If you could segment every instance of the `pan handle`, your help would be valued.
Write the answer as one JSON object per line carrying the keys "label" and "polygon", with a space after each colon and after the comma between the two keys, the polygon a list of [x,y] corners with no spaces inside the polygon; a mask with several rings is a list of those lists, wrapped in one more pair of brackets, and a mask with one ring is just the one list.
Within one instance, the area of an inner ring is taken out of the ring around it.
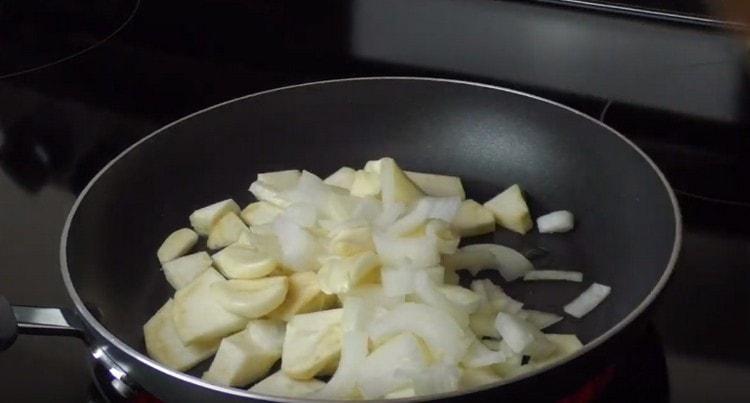
{"label": "pan handle", "polygon": [[84,329],[79,319],[72,311],[62,308],[47,308],[11,305],[5,297],[0,296],[0,351],[4,351],[13,344],[18,334],[43,335],[66,336],[84,339],[85,334]]}

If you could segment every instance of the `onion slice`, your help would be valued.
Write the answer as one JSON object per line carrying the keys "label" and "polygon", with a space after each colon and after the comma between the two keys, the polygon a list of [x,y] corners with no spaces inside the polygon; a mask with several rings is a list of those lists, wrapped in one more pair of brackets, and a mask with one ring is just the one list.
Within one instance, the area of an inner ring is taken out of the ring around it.
{"label": "onion slice", "polygon": [[368,352],[368,335],[363,331],[356,330],[347,332],[343,335],[341,357],[338,368],[327,384],[313,396],[316,398],[323,399],[347,399],[351,398],[355,391],[356,384],[359,374]]}
{"label": "onion slice", "polygon": [[542,330],[559,322],[564,318],[558,315],[546,312],[534,310],[522,310],[516,314],[517,316],[535,326],[539,329]]}
{"label": "onion slice", "polygon": [[[508,247],[495,244],[476,244],[469,245],[459,249],[459,252],[478,252],[485,251],[492,254],[494,262],[493,268],[497,268],[502,277],[507,281],[513,281],[523,276],[534,269],[533,264],[525,257],[520,253]],[[480,268],[468,268],[474,275]]]}
{"label": "onion slice", "polygon": [[582,318],[596,307],[610,294],[611,288],[608,286],[596,283],[593,283],[591,286],[570,303],[564,306],[564,311],[572,316],[578,318]]}
{"label": "onion slice", "polygon": [[556,211],[537,218],[537,227],[540,233],[554,233],[567,232],[573,229],[574,225],[574,215],[569,211],[561,210],[563,211]]}
{"label": "onion slice", "polygon": [[523,280],[528,281],[546,280],[555,281],[562,281],[581,282],[583,278],[583,274],[581,272],[573,271],[549,270],[534,270],[524,274]]}

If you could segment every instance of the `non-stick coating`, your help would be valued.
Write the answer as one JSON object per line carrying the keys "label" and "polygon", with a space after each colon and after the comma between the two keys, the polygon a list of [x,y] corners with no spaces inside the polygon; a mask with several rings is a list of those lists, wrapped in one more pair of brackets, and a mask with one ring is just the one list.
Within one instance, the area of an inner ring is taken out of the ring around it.
{"label": "non-stick coating", "polygon": [[367,160],[391,155],[406,169],[461,176],[469,197],[483,202],[511,184],[518,183],[529,193],[532,216],[564,208],[575,213],[578,225],[573,233],[543,236],[534,231],[523,237],[503,230],[485,239],[521,249],[540,246],[551,253],[536,263],[541,267],[583,271],[584,283],[505,283],[495,278],[512,296],[528,302],[527,307],[562,313],[563,306],[594,281],[613,287],[610,298],[582,320],[568,318],[550,330],[557,333],[574,332],[586,343],[618,324],[650,294],[668,267],[675,243],[677,220],[668,188],[648,161],[632,146],[600,124],[554,104],[512,92],[454,82],[431,80],[376,79],[340,81],[291,88],[239,100],[190,117],[153,136],[120,158],[89,189],[71,220],[67,242],[68,267],[73,285],[83,301],[97,308],[108,331],[143,353],[142,325],[173,293],[159,269],[155,253],[164,237],[177,228],[189,226],[187,216],[195,209],[232,196],[241,206],[253,200],[247,189],[258,172],[301,167],[324,177],[342,165],[360,167]]}

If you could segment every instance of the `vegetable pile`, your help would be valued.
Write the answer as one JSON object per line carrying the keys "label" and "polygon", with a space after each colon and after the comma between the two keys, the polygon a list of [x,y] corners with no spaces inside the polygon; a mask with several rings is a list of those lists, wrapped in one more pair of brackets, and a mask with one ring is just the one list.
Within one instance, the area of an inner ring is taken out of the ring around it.
{"label": "vegetable pile", "polygon": [[[555,314],[527,309],[490,280],[475,278],[467,289],[459,285],[459,269],[474,274],[485,268],[496,269],[505,281],[529,280],[583,281],[581,272],[536,270],[528,259],[511,248],[494,244],[477,244],[459,247],[461,238],[494,232],[496,225],[523,235],[534,225],[519,185],[514,185],[482,205],[466,197],[459,177],[403,171],[391,157],[368,162],[360,171],[345,166],[323,180],[309,172],[293,170],[261,173],[249,189],[257,200],[242,210],[233,200],[225,200],[200,209],[190,215],[191,228],[180,229],[168,236],[156,253],[166,278],[176,292],[143,327],[148,355],[169,368],[185,372],[213,355],[213,361],[202,378],[217,385],[248,387],[250,391],[270,395],[327,399],[369,399],[406,397],[461,390],[510,378],[563,358],[583,347],[575,334],[546,334],[541,331],[563,319]],[[596,284],[563,309],[572,316],[582,317],[606,297],[610,287]],[[573,215],[565,210],[538,217],[537,226],[543,232],[564,232],[573,229]],[[208,252],[190,253],[201,236],[206,236]]]}

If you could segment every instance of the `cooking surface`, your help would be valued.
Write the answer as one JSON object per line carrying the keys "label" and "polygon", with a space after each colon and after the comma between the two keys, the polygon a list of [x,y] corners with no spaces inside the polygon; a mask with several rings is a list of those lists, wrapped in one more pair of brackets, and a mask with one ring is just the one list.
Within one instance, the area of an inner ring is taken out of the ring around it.
{"label": "cooking surface", "polygon": [[[58,270],[58,243],[65,217],[77,194],[102,165],[127,146],[165,123],[220,101],[264,89],[312,80],[365,75],[423,75],[469,79],[530,91],[575,107],[614,126],[642,146],[661,166],[678,191],[685,218],[684,254],[655,311],[653,326],[660,348],[636,351],[665,351],[671,401],[687,401],[703,395],[707,401],[750,400],[750,355],[745,344],[750,332],[746,319],[750,298],[748,200],[745,178],[746,87],[743,46],[721,31],[521,2],[486,1],[452,2],[342,2],[325,9],[279,1],[195,1],[186,1],[178,8],[160,3],[104,2],[112,7],[65,8],[70,21],[91,21],[89,13],[102,13],[97,31],[54,31],[19,20],[48,49],[60,49],[61,38],[90,47],[117,30],[137,5],[133,18],[111,38],[66,61],[0,80],[0,250],[0,292],[16,304],[69,305]],[[7,401],[85,401],[91,389],[86,348],[77,340],[21,336],[15,345],[0,356],[0,388]],[[79,45],[38,59],[41,50],[0,63],[0,76],[49,63],[82,50]],[[12,0],[0,6],[0,20],[11,18]],[[606,395],[635,402],[624,388]],[[532,36],[532,41],[508,47],[508,39]],[[384,16],[390,16],[388,30],[400,36],[382,35]],[[652,372],[630,371],[634,379],[651,378]],[[468,37],[462,22],[475,21]],[[609,82],[598,72],[612,68]],[[654,36],[649,41],[639,34],[645,31]],[[633,42],[649,47],[626,47]]]}

